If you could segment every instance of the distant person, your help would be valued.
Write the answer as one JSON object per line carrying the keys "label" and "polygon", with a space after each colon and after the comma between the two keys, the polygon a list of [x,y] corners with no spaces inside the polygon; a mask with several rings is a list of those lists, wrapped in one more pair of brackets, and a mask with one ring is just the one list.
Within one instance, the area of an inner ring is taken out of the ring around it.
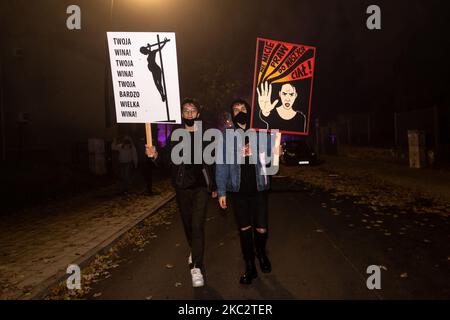
{"label": "distant person", "polygon": [[119,155],[119,176],[120,178],[121,192],[126,195],[129,191],[131,179],[132,169],[137,167],[138,162],[136,149],[131,138],[128,136],[124,136],[119,142],[115,138],[111,147],[113,151],[118,151]]}
{"label": "distant person", "polygon": [[266,129],[277,129],[285,131],[301,132],[305,132],[306,128],[306,116],[300,111],[292,109],[298,95],[296,88],[292,84],[288,83],[283,84],[278,94],[281,101],[281,106],[276,107],[279,101],[278,99],[271,103],[272,85],[267,83],[267,81],[261,84],[260,88],[257,88],[258,98],[258,104],[260,108],[260,120],[266,124]]}
{"label": "distant person", "polygon": [[[145,55],[148,55],[147,62],[148,60],[148,69],[152,74],[154,82],[161,96],[162,101],[165,102],[167,97],[162,84],[162,71],[160,67],[156,63],[156,54],[161,50],[162,50],[165,45],[169,41],[166,37],[161,43],[152,44],[152,45],[148,44],[140,48],[140,52]],[[158,46],[153,50],[151,50],[151,47],[155,47],[153,46]]]}

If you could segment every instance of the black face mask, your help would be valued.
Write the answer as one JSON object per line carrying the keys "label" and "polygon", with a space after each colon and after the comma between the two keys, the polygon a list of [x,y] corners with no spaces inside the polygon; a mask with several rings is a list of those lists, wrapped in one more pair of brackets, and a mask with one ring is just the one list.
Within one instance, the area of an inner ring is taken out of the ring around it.
{"label": "black face mask", "polygon": [[184,123],[188,126],[190,127],[194,125],[194,121],[197,119],[183,119]]}
{"label": "black face mask", "polygon": [[248,121],[248,114],[243,112],[239,112],[238,114],[234,116],[233,121],[234,119],[235,124],[238,123],[242,125],[246,125]]}

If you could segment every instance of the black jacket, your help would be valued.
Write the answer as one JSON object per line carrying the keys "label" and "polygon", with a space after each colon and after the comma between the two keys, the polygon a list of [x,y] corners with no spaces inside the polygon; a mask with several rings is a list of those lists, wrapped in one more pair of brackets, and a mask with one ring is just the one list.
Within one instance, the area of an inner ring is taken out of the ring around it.
{"label": "black jacket", "polygon": [[[158,156],[155,161],[156,166],[161,167],[170,167],[172,183],[176,189],[184,189],[188,188],[192,185],[193,181],[190,179],[190,175],[186,174],[187,166],[190,166],[192,164],[186,164],[182,163],[177,165],[173,163],[171,159],[171,155],[173,147],[179,143],[178,141],[172,142],[172,134],[168,140],[166,146],[163,148],[157,148]],[[205,180],[205,184],[209,192],[216,191],[217,189],[215,178],[215,166],[205,164],[202,160],[202,173]],[[203,145],[202,148],[202,153],[207,144],[202,140]]]}

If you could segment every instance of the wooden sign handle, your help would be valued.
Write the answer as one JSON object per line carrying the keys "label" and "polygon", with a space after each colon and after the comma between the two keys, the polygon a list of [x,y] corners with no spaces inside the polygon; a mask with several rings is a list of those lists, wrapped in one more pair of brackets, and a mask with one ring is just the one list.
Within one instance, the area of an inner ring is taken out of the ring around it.
{"label": "wooden sign handle", "polygon": [[152,137],[151,124],[149,123],[145,123],[146,137],[146,143],[148,146],[152,146],[153,145],[152,142]]}
{"label": "wooden sign handle", "polygon": [[[281,141],[281,133],[279,132],[278,131],[275,135],[275,141],[274,148],[275,150],[279,150]],[[279,166],[279,160],[280,154],[276,154],[274,153],[273,165],[275,166]]]}

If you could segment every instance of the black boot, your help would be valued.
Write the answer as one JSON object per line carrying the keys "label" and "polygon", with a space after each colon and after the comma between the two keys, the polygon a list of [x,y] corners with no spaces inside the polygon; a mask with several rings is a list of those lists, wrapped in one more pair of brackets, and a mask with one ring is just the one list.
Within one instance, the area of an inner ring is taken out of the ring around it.
{"label": "black boot", "polygon": [[264,273],[270,273],[272,269],[271,267],[271,263],[266,253],[266,247],[267,239],[268,235],[267,232],[263,233],[257,232],[255,229],[254,238],[255,236],[256,255],[259,261],[261,270]]}
{"label": "black boot", "polygon": [[244,274],[240,276],[240,283],[243,284],[247,284],[247,285],[251,284],[253,279],[257,278],[257,272],[255,264],[255,260],[254,258],[250,260],[245,261],[246,267]]}
{"label": "black boot", "polygon": [[244,258],[245,264],[246,266],[244,274],[240,278],[240,284],[251,284],[252,280],[257,277],[257,273],[255,265],[255,256],[253,247],[253,243],[252,228],[245,230],[240,230],[240,237],[241,247]]}

